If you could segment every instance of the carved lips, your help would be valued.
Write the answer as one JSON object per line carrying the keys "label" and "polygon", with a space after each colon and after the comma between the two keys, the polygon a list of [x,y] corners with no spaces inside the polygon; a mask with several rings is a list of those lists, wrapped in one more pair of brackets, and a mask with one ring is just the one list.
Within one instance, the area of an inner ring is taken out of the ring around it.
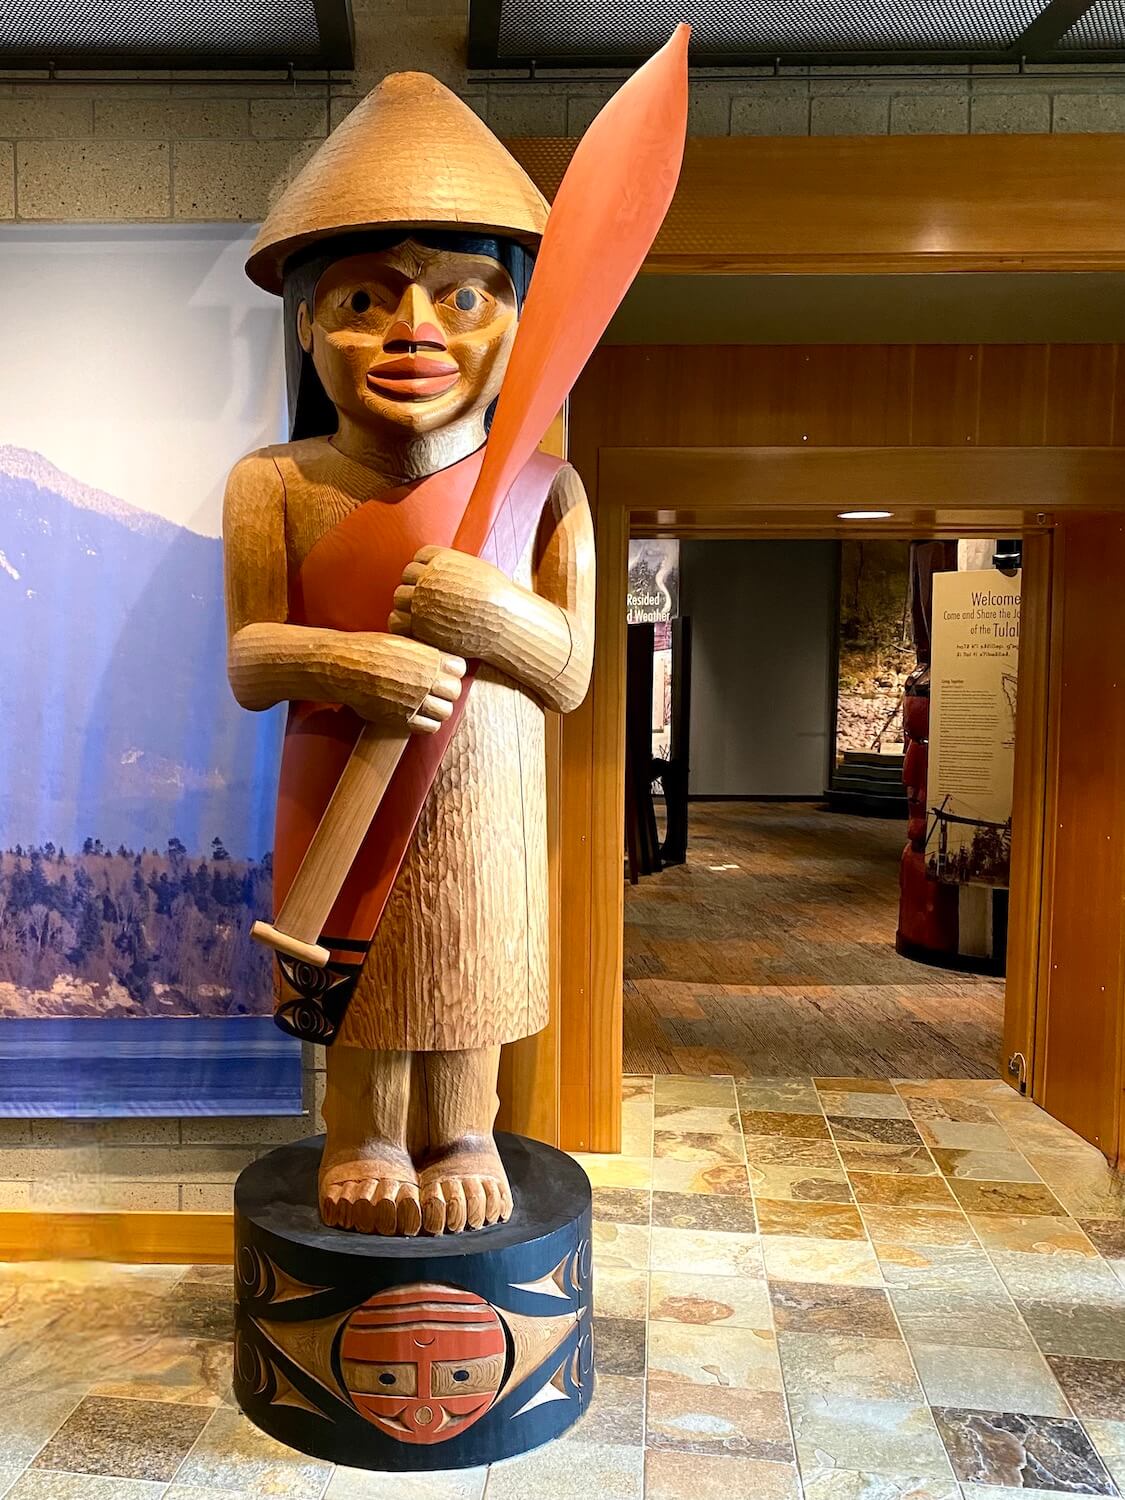
{"label": "carved lips", "polygon": [[416,352],[396,356],[382,361],[369,370],[366,379],[369,388],[398,399],[419,400],[441,395],[452,388],[460,377],[460,370],[456,363],[447,357],[430,353]]}

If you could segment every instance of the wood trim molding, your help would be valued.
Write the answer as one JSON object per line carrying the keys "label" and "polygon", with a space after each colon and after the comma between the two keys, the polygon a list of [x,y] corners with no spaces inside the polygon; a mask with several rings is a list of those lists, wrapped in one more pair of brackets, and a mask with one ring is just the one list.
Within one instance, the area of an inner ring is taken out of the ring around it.
{"label": "wood trim molding", "polygon": [[[1125,179],[1125,138],[1119,135],[1085,134],[1052,136],[739,137],[689,140],[677,195],[643,269],[664,274],[878,274],[966,271],[1101,271],[1125,269],[1125,199],[1115,186]],[[548,197],[554,195],[577,142],[561,138],[516,138],[506,143]]]}
{"label": "wood trim molding", "polygon": [[226,1264],[234,1261],[233,1213],[173,1212],[65,1212],[16,1210],[0,1212],[0,1260],[27,1261],[65,1259],[167,1264]]}

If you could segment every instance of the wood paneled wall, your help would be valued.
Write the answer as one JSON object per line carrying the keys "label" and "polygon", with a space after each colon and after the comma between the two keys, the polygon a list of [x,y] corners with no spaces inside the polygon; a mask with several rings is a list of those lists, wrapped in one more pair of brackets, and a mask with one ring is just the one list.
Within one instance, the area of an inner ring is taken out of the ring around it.
{"label": "wood paneled wall", "polygon": [[571,454],[588,485],[594,483],[597,448],[641,446],[926,446],[1125,445],[1125,356],[1116,345],[837,345],[829,346],[624,346],[599,349],[576,389],[571,406]]}
{"label": "wood paneled wall", "polygon": [[[855,346],[649,346],[603,348],[597,352],[571,399],[570,456],[584,478],[598,517],[599,541],[617,565],[627,536],[628,515],[619,505],[601,504],[599,457],[603,449],[722,447],[1021,447],[1125,446],[1125,359],[1117,346],[859,345]],[[561,1140],[570,1149],[618,1150],[621,1033],[620,668],[616,652],[599,648],[592,695],[563,725],[560,849],[562,875],[561,1080]],[[599,593],[599,623],[608,642],[619,635],[605,611],[618,609],[617,586]],[[771,497],[748,493],[740,504],[749,531]]]}
{"label": "wood paneled wall", "polygon": [[1123,1010],[1125,995],[1125,593],[1125,517],[1073,522],[1055,536],[1052,590],[1052,705],[1047,774],[1051,815],[1046,829],[1041,976],[1037,1033],[1037,1098],[1044,1108],[1115,1159],[1120,1158]]}

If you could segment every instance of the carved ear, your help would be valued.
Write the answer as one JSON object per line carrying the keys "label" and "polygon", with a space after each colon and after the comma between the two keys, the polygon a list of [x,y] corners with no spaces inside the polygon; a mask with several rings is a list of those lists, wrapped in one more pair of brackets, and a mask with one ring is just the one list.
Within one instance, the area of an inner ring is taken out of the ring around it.
{"label": "carved ear", "polygon": [[306,301],[302,299],[298,305],[296,317],[298,339],[303,350],[307,353],[311,353],[313,342],[313,332],[311,315]]}

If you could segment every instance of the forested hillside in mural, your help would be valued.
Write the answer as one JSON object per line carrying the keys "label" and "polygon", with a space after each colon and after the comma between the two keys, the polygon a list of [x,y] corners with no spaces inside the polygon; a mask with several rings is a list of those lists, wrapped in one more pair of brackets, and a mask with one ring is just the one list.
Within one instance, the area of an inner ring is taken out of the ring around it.
{"label": "forested hillside in mural", "polygon": [[193,859],[177,839],[164,853],[103,848],[100,840],[87,839],[74,855],[51,843],[0,853],[0,1017],[238,1016],[270,1011],[270,966],[265,950],[249,941],[249,927],[256,918],[270,916],[271,861],[234,861],[217,838],[208,859]]}

